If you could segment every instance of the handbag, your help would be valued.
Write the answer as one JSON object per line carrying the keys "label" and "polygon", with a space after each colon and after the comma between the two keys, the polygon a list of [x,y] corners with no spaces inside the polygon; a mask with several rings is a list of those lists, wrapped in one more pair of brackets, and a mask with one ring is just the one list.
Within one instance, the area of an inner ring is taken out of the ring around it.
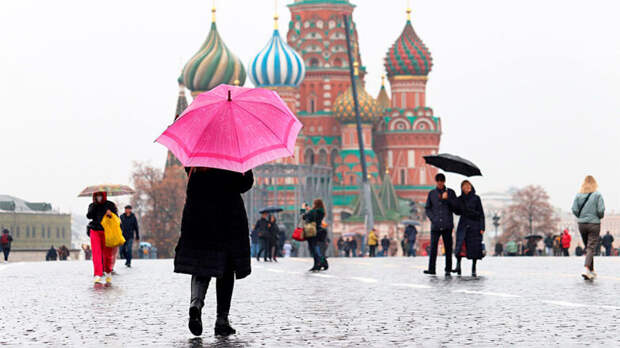
{"label": "handbag", "polygon": [[121,222],[119,218],[116,214],[112,214],[111,218],[105,215],[100,224],[104,227],[105,242],[105,246],[109,248],[113,248],[124,244],[125,242],[120,225]]}
{"label": "handbag", "polygon": [[304,229],[300,227],[297,227],[294,231],[291,238],[297,241],[305,241],[304,234]]}
{"label": "handbag", "polygon": [[303,228],[304,236],[305,239],[316,237],[317,233],[317,225],[315,221],[305,223]]}

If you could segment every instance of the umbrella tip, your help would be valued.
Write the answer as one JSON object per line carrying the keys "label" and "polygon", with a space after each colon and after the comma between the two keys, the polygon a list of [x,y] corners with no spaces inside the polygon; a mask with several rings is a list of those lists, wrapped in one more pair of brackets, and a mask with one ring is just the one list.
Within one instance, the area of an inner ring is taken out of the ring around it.
{"label": "umbrella tip", "polygon": [[228,101],[232,101],[231,95],[231,91],[229,89],[228,91]]}

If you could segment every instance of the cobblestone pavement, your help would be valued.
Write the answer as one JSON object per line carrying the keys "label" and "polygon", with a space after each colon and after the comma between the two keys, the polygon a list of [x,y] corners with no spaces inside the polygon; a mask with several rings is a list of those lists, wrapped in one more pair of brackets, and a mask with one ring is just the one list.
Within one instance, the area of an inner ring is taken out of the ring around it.
{"label": "cobblestone pavement", "polygon": [[[205,335],[200,339],[193,338],[186,328],[189,297],[189,276],[172,273],[172,260],[136,260],[134,268],[125,269],[119,261],[118,272],[112,287],[95,289],[91,284],[92,265],[87,262],[17,263],[0,266],[0,345],[62,346],[160,346],[164,347],[293,346],[374,346],[379,347],[402,346],[525,346],[620,345],[620,258],[596,258],[599,280],[588,284],[580,278],[582,259],[571,258],[487,258],[479,264],[479,279],[428,277],[422,274],[427,258],[330,259],[330,271],[317,274],[308,273],[310,259],[282,259],[280,263],[254,263],[253,275],[236,283],[231,319],[239,334],[229,339],[215,339],[212,334],[215,311],[214,291],[209,291],[204,315]],[[470,263],[464,260],[464,266],[467,271]]]}

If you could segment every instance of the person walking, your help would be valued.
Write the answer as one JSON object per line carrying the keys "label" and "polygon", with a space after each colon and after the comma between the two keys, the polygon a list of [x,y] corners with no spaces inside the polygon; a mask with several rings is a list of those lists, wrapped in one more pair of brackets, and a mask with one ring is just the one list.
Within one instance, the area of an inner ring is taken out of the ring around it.
{"label": "person walking", "polygon": [[341,236],[338,238],[337,242],[338,256],[342,257],[344,255],[345,243],[344,239],[341,234]]}
{"label": "person walking", "polygon": [[352,237],[350,242],[350,246],[352,257],[358,257],[357,252],[357,246],[358,246],[357,242],[357,238],[355,236],[353,237]]}
{"label": "person walking", "polygon": [[455,208],[455,213],[460,216],[459,222],[457,228],[455,253],[457,262],[456,268],[452,272],[457,273],[460,277],[461,273],[461,260],[464,255],[468,259],[472,260],[472,277],[477,277],[477,273],[476,269],[477,261],[483,259],[483,235],[485,231],[485,217],[480,197],[476,193],[475,189],[469,181],[465,180],[461,184],[462,193],[458,198]]}
{"label": "person walking", "polygon": [[600,227],[601,219],[604,217],[605,207],[602,195],[597,191],[598,185],[594,177],[588,175],[584,180],[579,191],[575,197],[572,206],[572,213],[577,217],[578,227],[586,250],[585,269],[582,275],[585,280],[594,280],[597,275],[594,269],[594,253],[600,237]]}
{"label": "person walking", "polygon": [[320,199],[315,199],[312,208],[308,211],[308,206],[304,204],[304,211],[307,211],[303,216],[303,220],[307,223],[316,223],[317,235],[312,237],[306,238],[310,252],[314,261],[313,266],[309,271],[316,272],[325,267],[324,261],[325,261],[321,253],[321,248],[319,244],[319,234],[323,233],[322,223],[325,216],[325,210],[323,201]]}
{"label": "person walking", "polygon": [[194,168],[185,168],[188,175],[186,199],[181,222],[181,234],[175,249],[174,272],[191,275],[191,295],[188,326],[191,333],[197,336],[202,334],[203,328],[201,315],[207,290],[212,277],[216,279],[217,317],[214,328],[215,336],[227,336],[237,333],[231,326],[228,318],[230,309],[235,279],[242,279],[251,274],[249,232],[247,215],[241,194],[247,192],[253,185],[254,179],[252,170],[242,173],[212,168]]}
{"label": "person walking", "polygon": [[261,214],[261,218],[255,223],[254,229],[257,233],[259,240],[260,247],[256,255],[256,260],[258,261],[260,260],[260,256],[264,251],[264,261],[266,262],[270,260],[269,253],[269,228],[268,213],[265,212]]}
{"label": "person walking", "polygon": [[436,188],[429,192],[425,207],[426,213],[431,222],[431,239],[429,263],[428,269],[424,271],[425,274],[436,275],[436,263],[439,238],[442,238],[445,250],[445,276],[451,276],[452,266],[452,231],[454,227],[453,218],[454,208],[456,196],[453,190],[445,186],[446,179],[444,174],[440,173],[435,176]]}
{"label": "person walking", "polygon": [[549,232],[544,239],[545,251],[545,255],[548,256],[552,256],[553,254],[553,247],[554,241],[552,236]]}
{"label": "person walking", "polygon": [[517,243],[513,240],[511,240],[506,243],[505,251],[507,256],[517,256],[518,252],[518,247]]}
{"label": "person walking", "polygon": [[251,253],[251,257],[257,257],[258,252],[260,249],[260,240],[258,236],[258,232],[256,228],[253,228],[250,233]]}
{"label": "person walking", "polygon": [[269,249],[269,255],[271,259],[275,262],[277,262],[277,257],[279,252],[278,248],[279,242],[278,243],[280,233],[279,226],[278,228],[276,217],[272,214],[269,218],[268,233],[269,243],[268,241]]}
{"label": "person walking", "polygon": [[406,226],[404,234],[405,236],[405,244],[404,242],[405,247],[403,251],[405,256],[416,256],[415,253],[415,245],[417,237],[417,230],[413,224],[410,224]]}
{"label": "person walking", "polygon": [[495,256],[502,256],[503,254],[504,248],[502,243],[498,241],[495,245]]}
{"label": "person walking", "polygon": [[350,257],[351,251],[351,237],[347,237],[346,241],[344,243],[344,247],[345,257]]}
{"label": "person walking", "polygon": [[123,246],[121,246],[122,253],[125,258],[125,266],[129,268],[131,267],[132,256],[133,250],[133,240],[140,241],[139,232],[139,228],[137,219],[134,213],[133,215],[131,204],[124,207],[125,212],[120,216],[121,224],[121,229],[124,237],[126,241]]}
{"label": "person walking", "polygon": [[613,236],[611,235],[609,231],[608,230],[604,236],[603,236],[601,245],[602,244],[605,248],[605,255],[607,256],[611,256],[611,252],[613,248],[613,244],[614,240]]}
{"label": "person walking", "polygon": [[382,255],[385,257],[388,257],[389,255],[390,240],[387,235],[383,235],[385,236],[381,239]]}
{"label": "person walking", "polygon": [[103,226],[101,224],[102,219],[106,216],[110,216],[118,213],[118,209],[114,203],[107,200],[107,192],[95,192],[93,195],[93,202],[89,205],[86,217],[91,220],[88,225],[88,233],[91,243],[93,267],[94,269],[94,284],[110,284],[112,281],[112,273],[114,264],[115,248],[108,248],[105,244],[105,235]]}
{"label": "person walking", "polygon": [[11,235],[9,230],[4,228],[0,237],[0,249],[2,250],[4,258],[4,263],[8,263],[8,260],[11,249],[11,245],[13,241],[13,237]]}
{"label": "person walking", "polygon": [[369,248],[369,257],[375,257],[376,255],[376,250],[379,243],[379,242],[378,238],[376,234],[376,230],[374,228],[369,232],[368,237],[368,243],[367,241]]}
{"label": "person walking", "polygon": [[569,256],[569,250],[572,238],[571,237],[568,231],[568,229],[565,229],[562,234],[561,236],[561,240],[562,252],[563,256]]}

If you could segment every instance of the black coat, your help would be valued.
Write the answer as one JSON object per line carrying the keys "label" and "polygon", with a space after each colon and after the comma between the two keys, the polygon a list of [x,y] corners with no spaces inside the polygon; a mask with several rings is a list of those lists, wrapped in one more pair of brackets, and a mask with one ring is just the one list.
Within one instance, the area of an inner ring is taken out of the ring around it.
{"label": "black coat", "polygon": [[270,222],[269,224],[268,233],[268,237],[271,242],[275,245],[278,241],[280,236],[280,230],[277,224],[277,222]]}
{"label": "black coat", "polygon": [[316,240],[322,242],[326,241],[327,237],[327,231],[322,227],[322,223],[325,216],[325,211],[320,208],[316,209],[313,209],[303,215],[303,220],[309,223],[314,221],[316,224],[317,232],[317,236],[315,237],[308,238],[309,241]]}
{"label": "black coat", "polygon": [[[451,189],[445,187],[442,191],[437,188],[429,192],[425,207],[426,214],[431,222],[431,231],[450,230],[454,229],[453,215],[456,203],[456,197],[455,192]],[[448,199],[441,199],[441,195],[447,191],[448,193]]]}
{"label": "black coat", "polygon": [[104,231],[104,229],[101,222],[107,210],[109,210],[115,214],[119,213],[118,212],[116,205],[110,201],[106,200],[101,203],[90,203],[86,217],[92,221],[88,224],[88,228],[97,231]]}
{"label": "black coat", "polygon": [[232,269],[235,273],[238,280],[251,274],[249,232],[247,215],[241,195],[252,187],[254,180],[252,170],[243,174],[219,169],[195,170],[189,177],[187,188],[186,201],[183,213],[181,229],[181,235],[175,250],[174,272],[183,273],[206,277],[222,277],[226,271]]}
{"label": "black coat", "polygon": [[474,187],[469,194],[462,194],[458,199],[455,208],[455,213],[460,216],[456,236],[455,256],[459,257],[464,243],[466,248],[466,257],[469,259],[483,259],[483,236],[480,231],[485,230],[485,218],[483,208],[479,196],[475,194]]}
{"label": "black coat", "polygon": [[139,229],[137,220],[136,215],[132,213],[128,216],[124,213],[120,215],[121,224],[121,228],[123,235],[126,240],[133,239],[139,239]]}
{"label": "black coat", "polygon": [[268,238],[269,234],[269,223],[267,219],[262,217],[255,223],[254,230],[256,231],[258,239],[259,238]]}

